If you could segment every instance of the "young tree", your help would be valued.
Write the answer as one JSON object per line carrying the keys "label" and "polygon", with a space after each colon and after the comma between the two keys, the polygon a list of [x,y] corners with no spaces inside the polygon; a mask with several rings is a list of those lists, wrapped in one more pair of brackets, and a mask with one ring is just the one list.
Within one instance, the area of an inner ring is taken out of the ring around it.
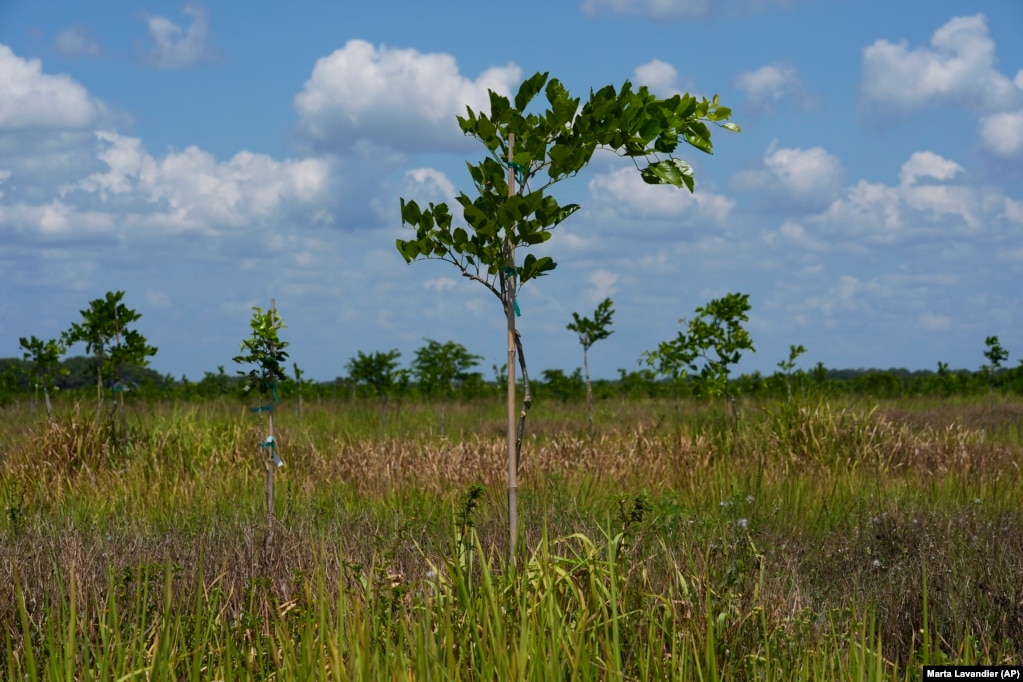
{"label": "young tree", "polygon": [[473,374],[469,371],[480,363],[482,357],[471,353],[462,345],[452,341],[443,344],[432,339],[424,339],[426,344],[415,351],[415,355],[411,367],[412,374],[420,390],[427,396],[451,397],[455,382],[464,382]]}
{"label": "young tree", "polygon": [[[414,201],[401,200],[402,222],[415,230],[415,238],[397,241],[397,249],[407,262],[423,258],[448,261],[464,275],[492,292],[503,307],[507,326],[508,376],[508,447],[509,553],[514,559],[517,534],[517,470],[525,418],[531,403],[526,365],[515,319],[519,313],[518,294],[523,285],[557,267],[552,257],[529,254],[520,260],[516,252],[548,241],[552,230],[580,207],[574,204],[562,205],[546,191],[554,185],[581,172],[599,148],[645,163],[639,174],[650,184],[667,184],[694,190],[693,172],[689,164],[673,155],[681,142],[707,153],[712,151],[710,123],[738,131],[737,125],[727,122],[732,111],[720,105],[716,96],[710,101],[686,94],[660,100],[643,87],[635,91],[628,81],[619,89],[609,85],[591,94],[585,103],[571,96],[561,82],[539,72],[523,82],[512,100],[491,90],[489,114],[467,109],[467,116],[457,118],[463,132],[481,141],[489,156],[469,167],[477,197],[461,193],[457,199],[465,226],[457,225],[447,204],[431,204],[424,210]],[[516,426],[515,375],[516,355],[523,375],[523,406]],[[547,106],[542,113],[526,112],[542,90]]]}
{"label": "young tree", "polygon": [[425,339],[426,344],[415,351],[415,357],[412,362],[411,372],[416,381],[418,387],[423,394],[430,397],[440,397],[442,402],[441,426],[440,431],[443,436],[446,430],[446,402],[452,395],[455,382],[464,383],[472,374],[469,370],[478,365],[483,357],[469,353],[465,347],[453,341],[442,344],[436,340]]}
{"label": "young tree", "polygon": [[59,371],[60,358],[66,350],[60,340],[51,340],[43,341],[32,335],[29,339],[23,337],[19,338],[20,347],[25,351],[23,356],[25,360],[30,362],[33,369],[35,389],[42,388],[44,396],[46,413],[48,420],[53,421],[53,410],[50,392],[54,386],[54,381]]}
{"label": "young tree", "polygon": [[123,378],[123,368],[127,365],[143,368],[149,365],[148,359],[156,354],[158,348],[148,345],[145,337],[136,330],[129,329],[128,325],[138,321],[142,315],[123,305],[124,291],[107,292],[103,298],[91,301],[88,309],[80,311],[82,321],[71,325],[62,335],[62,341],[68,349],[77,342],[84,342],[88,353],[95,355],[98,407],[102,407],[104,377],[117,377],[118,381],[113,387],[121,393],[121,401],[123,407],[123,392],[126,388]]}
{"label": "young tree", "polygon": [[698,391],[709,397],[722,396],[727,399],[734,422],[737,418],[734,397],[729,388],[728,380],[731,366],[737,364],[744,350],[755,351],[748,331],[742,326],[742,322],[748,322],[749,294],[730,293],[719,299],[715,299],[696,309],[696,317],[688,322],[685,331],[681,331],[674,340],[661,343],[657,350],[647,353],[647,362],[663,373],[665,369],[677,374],[684,373],[688,370],[694,372]]}
{"label": "young tree", "polygon": [[985,341],[986,350],[984,352],[984,357],[988,360],[990,364],[986,366],[988,378],[989,394],[993,394],[994,373],[1001,368],[1003,362],[1007,360],[1009,356],[1009,352],[1001,346],[1000,342],[997,336],[988,336]]}
{"label": "young tree", "polygon": [[589,429],[592,433],[593,427],[592,396],[592,390],[588,365],[588,349],[597,341],[607,338],[613,333],[610,327],[614,311],[612,302],[610,298],[605,298],[596,308],[593,319],[579,316],[576,312],[572,313],[573,321],[567,325],[567,329],[577,333],[584,355],[584,375],[586,388],[587,410]]}
{"label": "young tree", "polygon": [[584,382],[581,370],[577,367],[571,375],[566,375],[564,371],[556,368],[543,370],[541,377],[544,387],[549,393],[564,403],[572,397],[577,397],[584,387]]}
{"label": "young tree", "polygon": [[356,357],[350,358],[346,365],[349,379],[357,384],[367,385],[371,387],[375,395],[387,402],[392,388],[397,384],[400,378],[397,361],[401,354],[398,350],[393,349],[387,352],[377,351],[368,355],[359,350]]}
{"label": "young tree", "polygon": [[778,361],[777,365],[785,374],[785,378],[787,399],[790,403],[792,400],[791,382],[792,372],[796,364],[796,360],[807,351],[802,345],[790,345],[790,352],[787,360]]}
{"label": "young tree", "polygon": [[268,422],[266,439],[259,444],[266,452],[264,463],[266,478],[266,495],[268,532],[272,532],[274,515],[274,473],[276,468],[284,464],[278,453],[274,424],[273,410],[279,403],[278,384],[288,378],[284,366],[289,354],[284,350],[289,344],[280,339],[279,332],[285,325],[277,313],[273,298],[270,307],[265,313],[260,307],[253,307],[253,314],[250,322],[251,336],[241,343],[241,354],[232,358],[235,363],[253,366],[248,372],[239,369],[238,374],[246,378],[243,390],[247,395],[255,391],[260,397],[260,405],[249,409],[259,414],[266,414]]}

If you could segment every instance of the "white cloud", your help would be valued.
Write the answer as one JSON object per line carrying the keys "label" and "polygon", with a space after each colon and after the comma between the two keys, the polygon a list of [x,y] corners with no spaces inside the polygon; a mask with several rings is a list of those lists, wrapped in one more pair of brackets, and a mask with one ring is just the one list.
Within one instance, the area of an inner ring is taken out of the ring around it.
{"label": "white cloud", "polygon": [[622,168],[615,171],[596,175],[589,181],[589,189],[596,209],[608,211],[619,217],[639,217],[668,219],[687,218],[698,221],[723,225],[734,208],[735,202],[727,197],[699,187],[694,193],[672,187],[646,184],[634,168]]}
{"label": "white cloud", "polygon": [[814,106],[814,100],[805,91],[795,67],[787,64],[769,64],[755,70],[741,73],[735,80],[735,87],[745,93],[749,110],[755,114],[769,114],[774,112],[775,108],[782,105],[787,109],[795,108],[807,110]]}
{"label": "white cloud", "polygon": [[100,147],[99,158],[109,168],[107,172],[93,174],[60,190],[65,197],[75,196],[76,191],[95,194],[102,204],[117,198],[125,202],[121,208],[133,211],[144,222],[175,230],[194,230],[213,233],[224,227],[238,228],[269,219],[287,203],[312,203],[326,186],[330,169],[325,161],[317,159],[277,161],[268,156],[244,151],[235,154],[229,161],[219,162],[209,153],[192,146],[180,152],[172,152],[159,159],[150,156],[143,148],[140,140],[109,132],[97,132]]}
{"label": "white cloud", "polygon": [[952,105],[975,111],[1001,110],[1019,105],[1022,92],[1003,74],[996,70],[995,43],[989,36],[986,17],[979,15],[953,18],[933,34],[930,47],[909,49],[905,41],[896,44],[880,39],[863,50],[863,78],[861,84],[861,98],[866,108],[881,115],[905,115],[933,105]]}
{"label": "white cloud", "polygon": [[[981,118],[979,126],[980,139],[983,146],[994,154],[1004,157],[1017,157],[1023,155],[1023,109],[1014,111],[997,113]],[[1017,80],[1023,80],[1019,74]]]}
{"label": "white cloud", "polygon": [[646,86],[660,97],[669,97],[680,93],[678,73],[674,66],[669,63],[656,59],[648,63],[638,66],[634,71],[633,79],[637,84]]}
{"label": "white cloud", "polygon": [[818,146],[808,149],[778,147],[777,141],[771,143],[765,152],[762,169],[738,172],[733,179],[733,186],[738,189],[762,192],[770,196],[772,201],[777,201],[780,197],[801,202],[827,203],[837,196],[841,188],[841,182],[844,172],[839,158]]}
{"label": "white cloud", "polygon": [[456,280],[446,277],[438,277],[440,278],[425,280],[423,284],[424,289],[440,292],[454,288],[457,284]]}
{"label": "white cloud", "polygon": [[931,312],[924,312],[919,319],[921,326],[928,331],[943,331],[951,328],[952,319],[948,316],[944,315],[938,315]]}
{"label": "white cloud", "polygon": [[617,291],[616,285],[621,275],[602,268],[591,273],[587,279],[592,288],[589,294],[591,302],[600,302],[607,298],[612,297]]}
{"label": "white cloud", "polygon": [[19,58],[9,47],[0,44],[0,133],[14,131],[37,130],[63,130],[82,129],[94,125],[104,113],[104,108],[98,101],[91,97],[83,86],[65,74],[54,75],[44,74],[39,60],[27,60]]}
{"label": "white cloud", "polygon": [[803,224],[818,234],[827,235],[829,239],[857,246],[910,242],[938,242],[975,236],[982,231],[994,239],[1013,221],[1017,202],[1004,196],[998,189],[972,187],[967,182],[967,173],[959,164],[931,152],[916,152],[902,165],[898,184],[893,186],[862,180],[848,188],[821,213],[804,219]]}
{"label": "white cloud", "polygon": [[197,3],[187,3],[182,12],[192,18],[191,24],[185,30],[164,16],[151,16],[146,19],[148,34],[151,44],[146,53],[146,60],[157,68],[169,70],[184,69],[213,58],[214,53],[208,44],[209,36],[209,28],[205,9]]}
{"label": "white cloud", "polygon": [[579,7],[586,15],[617,14],[639,16],[662,19],[686,19],[703,17],[711,13],[721,0],[584,0]]}
{"label": "white cloud", "polygon": [[778,242],[779,238],[787,244],[793,245],[805,250],[810,251],[823,252],[829,250],[829,245],[825,242],[821,240],[815,239],[809,235],[804,227],[800,224],[791,220],[785,220],[776,232],[771,232],[766,235],[766,240],[770,243]]}
{"label": "white cloud", "polygon": [[1023,202],[1006,198],[1005,203],[1004,214],[1007,219],[1012,222],[1023,224]]}
{"label": "white cloud", "polygon": [[580,8],[583,13],[590,16],[597,16],[607,14],[634,16],[660,20],[682,20],[708,18],[726,9],[737,15],[744,15],[753,10],[761,9],[775,5],[784,7],[793,5],[798,0],[746,0],[739,2],[725,2],[725,0],[582,0]]}
{"label": "white cloud", "polygon": [[66,59],[95,58],[100,56],[101,52],[97,39],[88,27],[81,25],[75,25],[65,29],[57,35],[54,45],[58,53]]}
{"label": "white cloud", "polygon": [[158,309],[165,309],[169,307],[171,303],[170,296],[166,291],[145,290],[145,298],[149,306]]}
{"label": "white cloud", "polygon": [[489,111],[488,89],[504,94],[509,94],[521,79],[521,70],[513,64],[487,69],[473,81],[460,75],[455,58],[445,53],[421,53],[413,49],[397,49],[384,46],[376,47],[362,40],[350,40],[344,47],[318,60],[309,79],[294,101],[299,118],[298,130],[319,149],[345,149],[360,139],[370,139],[380,144],[405,149],[461,148],[465,143],[455,117],[465,114],[466,105],[477,111]]}
{"label": "white cloud", "polygon": [[456,190],[453,184],[442,171],[432,168],[414,168],[406,172],[402,187],[401,196],[413,197],[420,205],[424,206],[431,202],[435,203],[446,202],[451,205],[456,195]]}
{"label": "white cloud", "polygon": [[909,159],[902,166],[900,172],[900,184],[904,186],[915,185],[920,178],[930,178],[941,181],[952,179],[964,170],[960,165],[931,152],[927,151],[913,153]]}
{"label": "white cloud", "polygon": [[869,296],[882,290],[881,284],[875,279],[864,281],[852,275],[844,275],[824,292],[807,298],[806,304],[810,309],[819,311],[825,315],[830,315],[837,311],[858,311],[863,312],[869,310],[871,306],[868,300]]}
{"label": "white cloud", "polygon": [[114,231],[115,221],[113,217],[103,212],[84,210],[58,199],[54,199],[46,203],[32,204],[20,202],[10,206],[0,205],[0,229],[7,235],[18,234],[28,236],[39,236],[47,239],[92,237]]}

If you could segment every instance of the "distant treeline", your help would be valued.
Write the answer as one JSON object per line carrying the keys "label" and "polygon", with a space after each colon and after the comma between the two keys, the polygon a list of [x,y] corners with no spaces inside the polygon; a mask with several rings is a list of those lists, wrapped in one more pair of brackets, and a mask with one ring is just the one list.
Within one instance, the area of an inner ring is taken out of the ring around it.
{"label": "distant treeline", "polygon": [[[776,372],[766,376],[758,372],[741,375],[730,381],[735,395],[768,398],[782,398],[812,395],[861,395],[881,398],[909,396],[970,396],[989,392],[1023,394],[1023,364],[1013,368],[966,370],[908,370],[903,368],[879,369],[828,369],[820,364],[808,371]],[[503,396],[504,380],[495,367],[495,376],[487,381],[480,372],[467,373],[442,393],[417,384],[409,372],[397,370],[384,387],[343,377],[324,382],[291,379],[278,386],[281,400],[301,395],[308,399],[325,398],[433,399],[437,398],[466,399]],[[121,367],[121,386],[147,396],[185,399],[244,398],[243,378],[220,367],[196,380],[162,375],[152,368]],[[593,381],[594,398],[598,400],[635,397],[664,398],[686,398],[696,396],[699,385],[685,378],[675,383],[658,377],[648,368],[630,372],[620,368],[618,379]],[[96,359],[81,356],[63,359],[53,379],[56,394],[96,395]],[[580,368],[569,374],[559,369],[549,369],[532,378],[531,387],[536,398],[565,401],[585,399],[585,385]],[[0,359],[0,403],[39,391],[32,364],[24,359]]]}

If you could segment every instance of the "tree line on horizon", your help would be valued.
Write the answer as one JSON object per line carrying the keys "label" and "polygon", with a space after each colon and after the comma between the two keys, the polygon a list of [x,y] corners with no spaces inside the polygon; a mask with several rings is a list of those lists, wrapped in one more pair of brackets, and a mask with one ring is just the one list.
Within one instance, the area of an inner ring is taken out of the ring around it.
{"label": "tree line on horizon", "polygon": [[[821,362],[809,369],[779,370],[771,374],[746,373],[728,380],[736,396],[784,398],[789,394],[860,395],[883,398],[905,396],[960,396],[981,395],[990,391],[1023,395],[1023,365],[993,369],[984,364],[978,370],[950,369],[942,362],[937,370],[911,370],[904,368],[826,368]],[[493,367],[489,378],[474,365],[463,364],[451,375],[414,361],[407,367],[401,367],[399,350],[360,352],[346,364],[347,373],[325,381],[306,380],[300,368],[293,364],[291,376],[281,384],[282,396],[292,396],[300,389],[304,398],[367,399],[438,399],[467,400],[503,396],[504,367]],[[128,389],[151,398],[165,397],[179,399],[244,398],[245,377],[228,372],[223,365],[195,380],[160,373],[152,368],[124,365],[121,380]],[[697,391],[692,377],[684,378],[673,387],[671,379],[659,377],[648,366],[633,370],[619,369],[617,378],[592,380],[593,399],[696,397]],[[53,392],[85,399],[94,395],[96,380],[96,358],[85,356],[74,356],[58,361],[52,386]],[[587,389],[581,366],[569,372],[559,368],[544,369],[533,382],[535,392],[541,400],[585,401]],[[35,378],[33,362],[22,358],[0,358],[0,404],[42,392]],[[478,359],[458,343],[448,342],[459,354]]]}

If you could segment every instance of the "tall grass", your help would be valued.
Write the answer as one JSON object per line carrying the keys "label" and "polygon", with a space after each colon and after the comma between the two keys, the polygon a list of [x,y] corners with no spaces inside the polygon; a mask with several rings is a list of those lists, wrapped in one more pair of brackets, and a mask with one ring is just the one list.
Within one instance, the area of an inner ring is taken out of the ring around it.
{"label": "tall grass", "polygon": [[126,437],[115,438],[85,409],[69,406],[49,425],[21,406],[6,407],[0,427],[0,572],[0,669],[7,679],[764,679],[912,679],[926,662],[1018,663],[1023,631],[1023,527],[1018,404],[810,402],[746,406],[737,426],[715,405],[598,402],[595,433],[589,434],[584,405],[567,405],[535,418],[524,449],[521,502],[522,552],[517,566],[506,565],[502,454],[496,404],[448,406],[446,437],[431,405],[305,404],[302,421],[281,416],[279,440],[287,465],[278,475],[277,529],[265,532],[258,420],[236,404],[152,405],[135,410]]}

